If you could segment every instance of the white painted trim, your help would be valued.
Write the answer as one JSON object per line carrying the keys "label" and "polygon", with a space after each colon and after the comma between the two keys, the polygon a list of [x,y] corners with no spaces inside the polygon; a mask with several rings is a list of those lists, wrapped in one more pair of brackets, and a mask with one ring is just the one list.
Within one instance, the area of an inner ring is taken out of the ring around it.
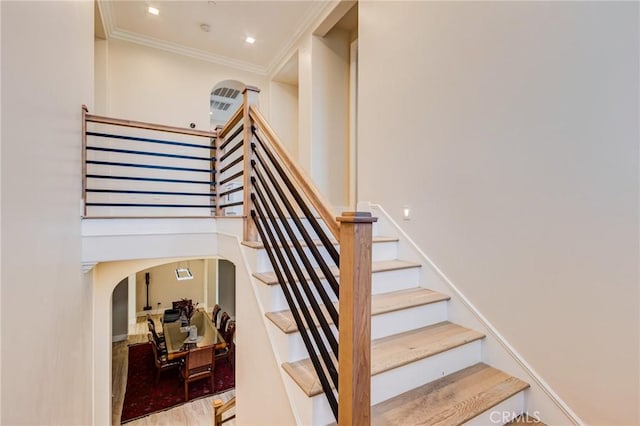
{"label": "white painted trim", "polygon": [[136,325],[136,295],[137,291],[136,274],[131,274],[128,278],[128,325]]}
{"label": "white painted trim", "polygon": [[112,337],[112,343],[123,341],[127,339],[128,337],[128,335],[126,334],[119,334],[121,335],[116,335]]}
{"label": "white painted trim", "polygon": [[429,265],[460,299],[463,303],[502,346],[506,351],[527,373],[567,417],[568,417],[577,425],[584,425],[585,423],[564,401],[534,369],[507,341],[498,331],[479,311],[421,249],[404,231],[380,205],[371,203],[371,207],[380,211],[400,235],[400,237],[406,240],[423,259],[425,263]]}
{"label": "white painted trim", "polygon": [[[293,54],[293,50],[303,36],[310,31],[317,21],[319,17],[324,15],[327,10],[331,10],[336,6],[329,2],[316,2],[303,19],[297,29],[289,39],[287,43],[283,45],[281,49],[274,55],[272,60],[265,68],[265,74],[269,75],[271,81],[275,73],[280,70],[283,66]],[[287,61],[283,60],[287,57]]]}
{"label": "white painted trim", "polygon": [[126,41],[137,44],[193,58],[244,71],[261,75],[266,75],[267,71],[266,67],[235,59],[205,51],[180,45],[178,44],[117,28],[109,34],[109,38]]}
{"label": "white painted trim", "polygon": [[91,271],[95,266],[98,262],[94,262],[88,261],[86,262],[82,262],[81,267],[82,267],[82,271],[83,273],[87,273]]}

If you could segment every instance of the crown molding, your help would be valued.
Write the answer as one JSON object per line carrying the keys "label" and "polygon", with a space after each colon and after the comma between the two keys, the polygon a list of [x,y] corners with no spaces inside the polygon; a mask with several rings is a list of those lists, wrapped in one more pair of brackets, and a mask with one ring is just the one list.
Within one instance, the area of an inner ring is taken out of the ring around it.
{"label": "crown molding", "polygon": [[83,273],[85,273],[85,274],[93,269],[97,263],[98,262],[82,262],[82,264],[81,268]]}
{"label": "crown molding", "polygon": [[169,52],[176,54],[201,60],[236,69],[261,75],[267,75],[267,71],[266,67],[243,61],[238,60],[231,58],[196,49],[159,39],[124,30],[118,28],[111,32],[110,38],[129,42]]}
{"label": "crown molding", "polygon": [[286,44],[278,51],[266,68],[266,74],[272,77],[275,72],[282,67],[284,62],[292,53],[299,43],[301,38],[315,27],[320,19],[334,9],[340,1],[328,1],[322,0],[315,3],[298,26],[297,29]]}

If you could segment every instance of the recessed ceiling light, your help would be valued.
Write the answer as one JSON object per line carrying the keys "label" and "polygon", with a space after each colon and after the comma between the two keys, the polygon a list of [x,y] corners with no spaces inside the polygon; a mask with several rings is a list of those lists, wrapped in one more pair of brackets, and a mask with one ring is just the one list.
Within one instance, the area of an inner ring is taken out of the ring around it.
{"label": "recessed ceiling light", "polygon": [[159,15],[159,9],[158,9],[154,7],[149,6],[148,9],[148,13],[152,14],[153,15]]}
{"label": "recessed ceiling light", "polygon": [[248,36],[245,38],[245,42],[250,44],[254,44],[256,40],[255,39],[254,37]]}

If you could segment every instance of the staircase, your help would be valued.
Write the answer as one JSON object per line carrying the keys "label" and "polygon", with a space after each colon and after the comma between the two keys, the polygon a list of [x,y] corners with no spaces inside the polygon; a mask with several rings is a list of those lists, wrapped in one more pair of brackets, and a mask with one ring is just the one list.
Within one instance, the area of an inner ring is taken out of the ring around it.
{"label": "staircase", "polygon": [[[482,362],[482,346],[483,334],[448,321],[447,308],[449,296],[424,287],[420,279],[422,265],[397,258],[398,237],[374,235],[372,255],[371,347],[371,423],[377,425],[403,425],[504,424],[524,411],[524,392],[530,385]],[[295,323],[261,242],[245,243],[246,248],[254,252],[249,258],[255,259],[253,276],[258,284],[262,305],[273,329],[274,342],[273,349],[278,352],[278,359],[286,360],[282,365],[292,401],[300,423],[307,425],[334,424],[335,420]],[[331,317],[325,315],[330,324]]]}
{"label": "staircase", "polygon": [[[216,215],[223,215],[226,208],[243,206],[243,251],[253,278],[253,289],[264,315],[275,358],[282,361],[281,374],[297,423],[307,425],[335,424],[337,419],[343,425],[410,425],[505,424],[525,412],[525,392],[529,385],[517,378],[483,363],[483,333],[449,321],[449,295],[428,288],[436,283],[433,265],[419,263],[403,256],[402,244],[407,239],[399,228],[390,225],[388,216],[381,217],[381,224],[369,212],[348,212],[337,218],[311,181],[290,156],[257,108],[258,89],[247,87],[243,93],[244,103],[228,123],[216,132]],[[229,193],[241,190],[243,201],[223,200]],[[235,182],[235,189],[222,189]]]}

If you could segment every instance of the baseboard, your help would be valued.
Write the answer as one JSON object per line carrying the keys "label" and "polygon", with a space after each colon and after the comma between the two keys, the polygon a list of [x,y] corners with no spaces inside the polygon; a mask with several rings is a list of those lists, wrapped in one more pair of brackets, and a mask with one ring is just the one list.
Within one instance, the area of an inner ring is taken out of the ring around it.
{"label": "baseboard", "polygon": [[128,334],[121,334],[119,335],[115,335],[112,337],[112,341],[113,343],[122,341],[127,340],[128,336]]}
{"label": "baseboard", "polygon": [[406,240],[409,244],[423,260],[424,264],[429,266],[457,296],[476,318],[489,332],[504,349],[536,383],[555,405],[570,419],[577,425],[584,425],[585,423],[562,399],[538,373],[533,368],[508,342],[498,331],[464,295],[440,269],[435,264],[410,237],[379,204],[370,204],[371,209],[377,209],[398,233],[400,237]]}

